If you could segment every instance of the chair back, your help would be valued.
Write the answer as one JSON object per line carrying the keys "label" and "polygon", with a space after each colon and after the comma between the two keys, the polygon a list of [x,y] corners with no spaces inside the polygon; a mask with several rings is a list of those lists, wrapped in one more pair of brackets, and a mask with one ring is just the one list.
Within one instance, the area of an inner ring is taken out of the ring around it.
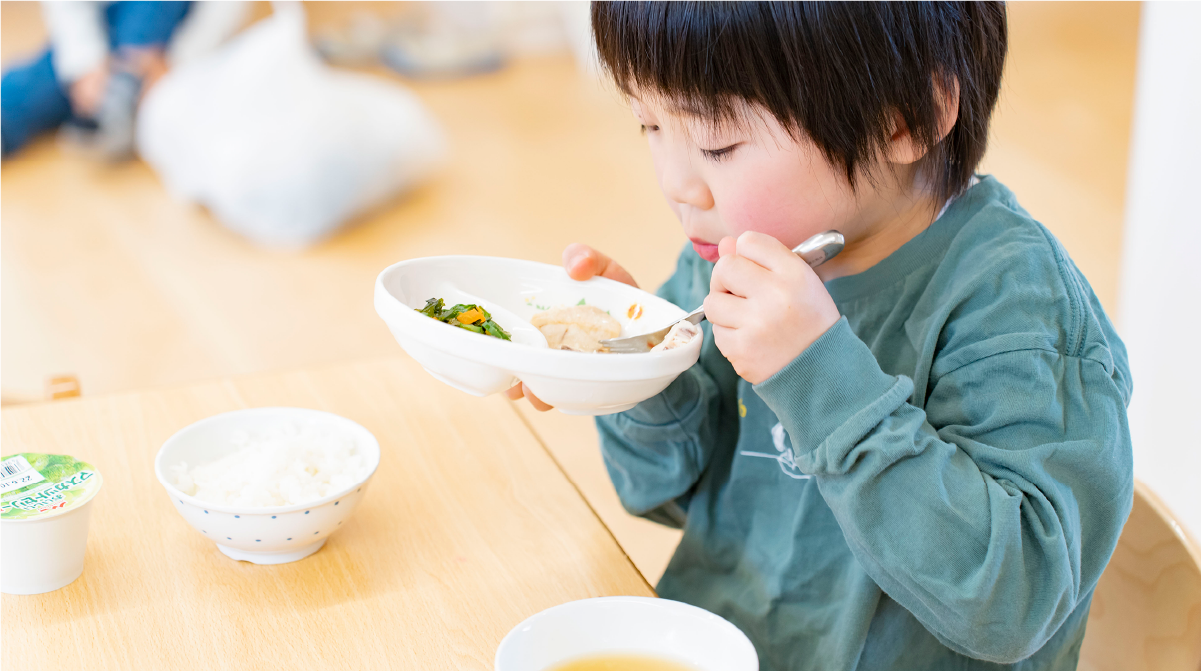
{"label": "chair back", "polygon": [[1161,501],[1142,482],[1136,482],[1133,508],[1114,553],[1095,590],[1080,658],[1078,671],[1201,671],[1201,549],[1188,536]]}

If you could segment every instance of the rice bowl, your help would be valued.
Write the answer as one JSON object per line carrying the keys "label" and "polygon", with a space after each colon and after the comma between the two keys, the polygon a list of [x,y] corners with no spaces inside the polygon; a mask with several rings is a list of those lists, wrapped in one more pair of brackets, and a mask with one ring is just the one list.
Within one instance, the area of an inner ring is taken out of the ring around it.
{"label": "rice bowl", "polygon": [[[297,561],[319,550],[332,533],[343,526],[365,494],[370,480],[379,466],[380,446],[369,430],[350,420],[327,412],[300,408],[255,408],[214,415],[183,428],[164,443],[155,460],[155,472],[176,510],[196,531],[215,543],[220,551],[231,558],[261,564],[275,564]],[[351,441],[363,460],[362,476],[346,480],[351,484],[328,489],[326,495],[300,503],[284,505],[253,505],[205,501],[182,490],[176,479],[180,471],[172,468],[182,463],[211,464],[236,453],[246,445],[238,443],[234,437],[267,433],[285,426],[313,426],[315,435],[327,434],[341,436]]]}

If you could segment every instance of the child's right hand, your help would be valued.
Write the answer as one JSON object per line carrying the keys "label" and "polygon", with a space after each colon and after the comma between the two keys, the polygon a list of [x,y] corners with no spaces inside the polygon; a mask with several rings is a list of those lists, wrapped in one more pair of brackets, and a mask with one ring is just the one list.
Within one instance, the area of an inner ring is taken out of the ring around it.
{"label": "child's right hand", "polygon": [[[569,276],[576,281],[583,281],[595,276],[604,277],[636,287],[638,286],[631,274],[606,255],[586,245],[574,242],[563,251],[563,265]],[[549,410],[553,407],[541,401],[520,382],[506,391],[507,398],[518,400],[524,396],[536,410],[544,412]]]}

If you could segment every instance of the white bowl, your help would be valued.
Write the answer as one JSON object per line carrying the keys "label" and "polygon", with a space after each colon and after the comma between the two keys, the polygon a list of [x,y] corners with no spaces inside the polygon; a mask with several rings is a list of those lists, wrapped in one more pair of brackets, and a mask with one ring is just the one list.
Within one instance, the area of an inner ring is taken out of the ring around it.
{"label": "white bowl", "polygon": [[601,597],[570,602],[544,610],[519,624],[503,639],[497,650],[494,671],[546,671],[573,659],[604,654],[630,654],[669,659],[701,671],[757,671],[759,666],[757,653],[747,636],[727,620],[695,606],[665,599],[641,597]]}
{"label": "white bowl", "polygon": [[[402,348],[436,378],[469,394],[484,396],[507,389],[520,379],[541,399],[568,414],[601,415],[623,411],[658,393],[699,359],[702,337],[696,337],[683,347],[664,352],[634,354],[584,353],[548,349],[543,335],[528,322],[536,313],[546,308],[584,303],[606,310],[622,324],[622,337],[657,330],[685,316],[686,312],[670,302],[636,288],[604,278],[595,278],[582,282],[572,281],[561,267],[529,261],[493,257],[447,256],[413,259],[390,266],[377,277],[374,306]],[[443,298],[447,304],[476,303],[487,309],[498,324],[513,335],[511,342],[477,334],[435,320],[416,312],[430,298]]]}
{"label": "white bowl", "polygon": [[[164,443],[155,460],[155,473],[177,510],[192,527],[216,543],[221,552],[234,559],[260,564],[279,564],[299,560],[319,550],[331,534],[341,527],[365,494],[367,485],[379,465],[380,451],[378,442],[368,430],[353,421],[334,414],[310,409],[277,407],[240,410],[220,414],[201,420],[182,429]],[[370,465],[370,471],[361,481],[321,499],[300,505],[268,507],[237,507],[205,502],[180,491],[168,476],[168,468],[183,462],[193,465],[208,463],[237,450],[233,437],[240,432],[264,431],[281,424],[309,425],[350,437]]]}

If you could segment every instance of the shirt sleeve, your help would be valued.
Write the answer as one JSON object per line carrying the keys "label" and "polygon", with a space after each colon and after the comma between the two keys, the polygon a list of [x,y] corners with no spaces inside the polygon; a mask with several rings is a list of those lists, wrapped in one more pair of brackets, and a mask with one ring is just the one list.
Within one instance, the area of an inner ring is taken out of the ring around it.
{"label": "shirt sleeve", "polygon": [[792,363],[755,388],[790,433],[800,469],[814,476],[858,561],[883,590],[912,613],[945,645],[969,657],[1010,664],[1037,652],[1092,590],[1113,551],[1133,500],[1132,460],[1123,393],[1111,362],[1064,355],[1051,349],[1018,349],[990,354],[945,373],[934,381],[922,408],[910,402],[914,386],[908,377],[887,375],[843,318]]}
{"label": "shirt sleeve", "polygon": [[102,3],[85,1],[54,1],[42,3],[42,13],[50,38],[53,64],[56,77],[60,83],[69,84],[102,65],[108,56],[108,41],[103,15]]}
{"label": "shirt sleeve", "polygon": [[[685,522],[690,493],[708,464],[719,440],[718,433],[722,402],[720,388],[713,375],[705,367],[702,360],[680,375],[662,392],[625,412],[596,418],[603,459],[621,502],[628,512],[674,528],[682,528]],[[698,306],[695,288],[700,283],[707,294],[708,284],[686,247],[680,258],[675,273],[656,293],[688,311]],[[715,348],[710,331],[702,325],[705,341],[703,351]]]}
{"label": "shirt sleeve", "polygon": [[623,506],[631,513],[676,528],[682,528],[685,523],[689,494],[707,466],[717,443],[717,419],[720,415],[720,396],[715,382],[698,363],[675,379],[666,390],[626,412],[597,418],[603,460]]}

